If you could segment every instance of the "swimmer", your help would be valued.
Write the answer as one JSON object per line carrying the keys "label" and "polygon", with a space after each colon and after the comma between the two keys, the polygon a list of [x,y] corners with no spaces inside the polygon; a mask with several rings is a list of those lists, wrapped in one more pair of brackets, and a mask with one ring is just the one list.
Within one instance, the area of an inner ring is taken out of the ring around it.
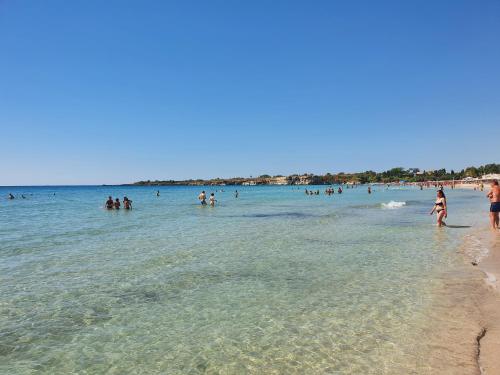
{"label": "swimmer", "polygon": [[437,215],[437,226],[439,227],[446,226],[446,223],[442,220],[447,217],[447,208],[446,199],[444,194],[442,190],[438,190],[437,194],[437,198],[433,207],[430,213],[431,216],[435,211]]}
{"label": "swimmer", "polygon": [[119,198],[116,198],[115,202],[114,203],[114,208],[116,209],[120,209],[120,205],[121,206]]}
{"label": "swimmer", "polygon": [[203,191],[199,194],[198,198],[200,201],[201,205],[205,205],[207,204],[206,201],[206,195],[205,191]]}
{"label": "swimmer", "polygon": [[157,190],[156,195],[158,198],[160,196],[160,192],[161,191]]}
{"label": "swimmer", "polygon": [[112,198],[113,197],[109,196],[107,202],[106,200],[105,207],[108,209],[113,209],[113,207],[114,203]]}
{"label": "swimmer", "polygon": [[500,203],[500,188],[497,180],[493,180],[491,184],[491,188],[489,193],[487,195],[490,201],[490,211],[489,216],[492,229],[500,229],[499,223]]}
{"label": "swimmer", "polygon": [[368,194],[371,194],[371,188],[372,187],[368,186]]}
{"label": "swimmer", "polygon": [[13,200],[11,199],[15,199],[14,195],[11,193],[9,193],[8,199]]}
{"label": "swimmer", "polygon": [[238,198],[239,196],[239,194],[237,190],[235,192],[235,198]]}
{"label": "swimmer", "polygon": [[211,193],[210,196],[209,200],[210,204],[210,206],[214,207],[215,206],[215,202],[217,202],[217,199],[216,201],[214,193]]}
{"label": "swimmer", "polygon": [[127,198],[129,197],[124,197],[123,200],[124,209],[132,209],[132,201]]}

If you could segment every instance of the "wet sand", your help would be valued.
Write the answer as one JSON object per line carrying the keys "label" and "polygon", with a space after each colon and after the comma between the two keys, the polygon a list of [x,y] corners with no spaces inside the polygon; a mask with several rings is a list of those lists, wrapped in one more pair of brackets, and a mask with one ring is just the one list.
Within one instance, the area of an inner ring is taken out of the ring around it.
{"label": "wet sand", "polygon": [[489,230],[479,234],[481,241],[489,248],[489,253],[477,266],[483,273],[486,291],[483,292],[479,307],[481,312],[482,324],[484,329],[483,334],[479,341],[479,363],[483,374],[500,374],[500,274],[500,233],[495,233]]}
{"label": "wet sand", "polygon": [[465,265],[458,272],[451,275],[443,275],[446,279],[443,283],[443,298],[436,310],[435,322],[439,323],[435,333],[441,343],[435,343],[430,357],[431,367],[442,369],[441,374],[479,374],[493,375],[500,374],[500,234],[487,229],[481,229],[466,236],[462,248],[458,250],[464,254]]}

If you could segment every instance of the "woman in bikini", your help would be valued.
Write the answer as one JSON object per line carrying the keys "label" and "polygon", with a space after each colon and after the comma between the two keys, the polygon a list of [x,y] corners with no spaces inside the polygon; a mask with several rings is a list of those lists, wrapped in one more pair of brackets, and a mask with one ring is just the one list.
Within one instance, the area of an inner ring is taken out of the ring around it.
{"label": "woman in bikini", "polygon": [[447,215],[447,208],[446,199],[442,190],[437,191],[437,198],[434,205],[432,211],[431,209],[430,215],[432,215],[436,210],[437,218],[437,226],[442,227],[442,226],[446,226],[445,222],[443,220]]}

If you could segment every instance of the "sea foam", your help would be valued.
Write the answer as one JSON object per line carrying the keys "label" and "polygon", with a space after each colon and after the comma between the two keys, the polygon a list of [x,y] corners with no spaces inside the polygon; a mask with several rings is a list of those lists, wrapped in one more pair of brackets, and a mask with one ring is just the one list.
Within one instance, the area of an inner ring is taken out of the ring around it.
{"label": "sea foam", "polygon": [[406,202],[391,201],[387,203],[381,203],[382,208],[387,209],[397,209],[402,207],[406,205]]}

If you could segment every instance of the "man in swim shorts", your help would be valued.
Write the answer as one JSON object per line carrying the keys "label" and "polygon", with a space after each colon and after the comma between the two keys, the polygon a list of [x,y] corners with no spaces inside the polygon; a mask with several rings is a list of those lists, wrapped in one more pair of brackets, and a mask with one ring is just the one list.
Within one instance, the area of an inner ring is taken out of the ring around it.
{"label": "man in swim shorts", "polygon": [[109,196],[107,202],[106,200],[105,207],[108,209],[113,209],[114,205],[114,204],[113,200],[111,196]]}
{"label": "man in swim shorts", "polygon": [[199,194],[198,199],[199,199],[201,204],[204,205],[208,204],[206,202],[206,195],[205,191],[203,191]]}
{"label": "man in swim shorts", "polygon": [[493,180],[491,184],[491,189],[487,196],[490,200],[490,222],[493,229],[500,229],[499,224],[500,202],[500,188],[497,180]]}

